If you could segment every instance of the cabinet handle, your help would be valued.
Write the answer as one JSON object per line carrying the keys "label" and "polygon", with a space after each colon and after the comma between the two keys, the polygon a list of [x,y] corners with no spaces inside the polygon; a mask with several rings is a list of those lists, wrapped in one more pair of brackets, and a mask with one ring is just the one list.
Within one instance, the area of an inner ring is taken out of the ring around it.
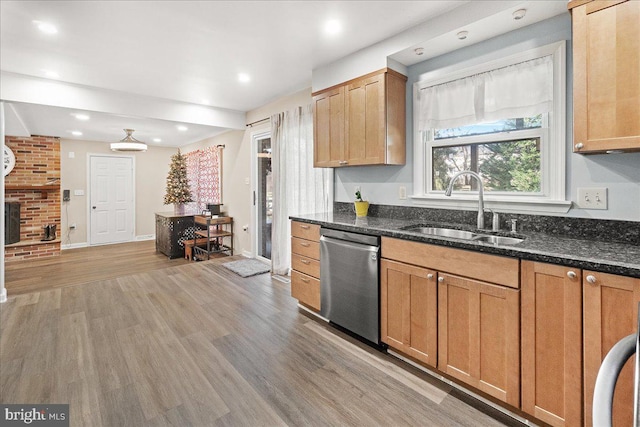
{"label": "cabinet handle", "polygon": [[305,283],[309,283],[310,281],[309,279],[301,278],[301,281]]}
{"label": "cabinet handle", "polygon": [[311,245],[308,243],[300,243],[301,246],[305,247],[309,247]]}
{"label": "cabinet handle", "polygon": [[581,142],[575,144],[575,149],[579,150],[583,148],[584,146],[585,145]]}
{"label": "cabinet handle", "polygon": [[569,271],[566,273],[568,278],[573,279],[574,279],[578,276],[577,275],[574,271]]}
{"label": "cabinet handle", "polygon": [[299,260],[304,264],[308,265],[311,263],[307,260],[303,259]]}
{"label": "cabinet handle", "polygon": [[433,274],[429,273],[428,275],[427,273],[427,279],[431,280],[434,277]]}
{"label": "cabinet handle", "polygon": [[438,276],[438,282],[442,283],[443,281],[444,283],[444,277],[440,276],[439,278]]}
{"label": "cabinet handle", "polygon": [[341,165],[345,165],[348,164],[348,161],[346,161],[342,160],[344,161],[339,161],[340,166]]}
{"label": "cabinet handle", "polygon": [[591,284],[595,284],[597,280],[595,276],[591,275],[589,275],[586,277],[586,281]]}
{"label": "cabinet handle", "polygon": [[300,225],[300,228],[305,229],[310,229],[310,226],[306,225]]}

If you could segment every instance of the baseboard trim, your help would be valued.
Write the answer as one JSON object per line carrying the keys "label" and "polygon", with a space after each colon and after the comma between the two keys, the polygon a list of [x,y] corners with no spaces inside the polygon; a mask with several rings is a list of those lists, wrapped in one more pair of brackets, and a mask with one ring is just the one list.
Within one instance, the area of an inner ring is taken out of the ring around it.
{"label": "baseboard trim", "polygon": [[88,247],[89,246],[88,242],[84,242],[80,243],[75,243],[71,244],[61,245],[61,250],[65,250],[72,249]]}
{"label": "baseboard trim", "polygon": [[140,235],[136,236],[135,240],[138,241],[142,241],[155,240],[155,234],[149,234],[145,235]]}
{"label": "baseboard trim", "polygon": [[251,252],[249,251],[243,250],[242,252],[242,256],[246,257],[247,258],[251,258],[253,257]]}

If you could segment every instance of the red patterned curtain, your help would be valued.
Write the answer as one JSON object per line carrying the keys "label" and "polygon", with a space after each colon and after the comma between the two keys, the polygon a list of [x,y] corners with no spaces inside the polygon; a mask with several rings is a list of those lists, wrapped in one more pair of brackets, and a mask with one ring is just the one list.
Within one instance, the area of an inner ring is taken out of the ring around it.
{"label": "red patterned curtain", "polygon": [[193,210],[198,212],[205,209],[207,204],[220,204],[222,200],[221,173],[221,162],[222,154],[221,147],[209,147],[204,149],[193,151],[186,154],[187,160],[187,176],[189,180],[192,196],[195,201],[188,206]]}

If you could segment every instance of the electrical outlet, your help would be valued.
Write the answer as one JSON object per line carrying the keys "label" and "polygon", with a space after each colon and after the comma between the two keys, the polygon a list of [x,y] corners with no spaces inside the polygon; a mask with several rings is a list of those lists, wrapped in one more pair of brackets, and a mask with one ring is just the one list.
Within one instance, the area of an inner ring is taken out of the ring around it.
{"label": "electrical outlet", "polygon": [[579,208],[586,209],[593,209],[604,210],[608,209],[608,205],[607,196],[608,188],[577,188],[577,204]]}
{"label": "electrical outlet", "polygon": [[399,198],[400,200],[404,200],[407,198],[406,187],[407,186],[400,186],[399,189]]}

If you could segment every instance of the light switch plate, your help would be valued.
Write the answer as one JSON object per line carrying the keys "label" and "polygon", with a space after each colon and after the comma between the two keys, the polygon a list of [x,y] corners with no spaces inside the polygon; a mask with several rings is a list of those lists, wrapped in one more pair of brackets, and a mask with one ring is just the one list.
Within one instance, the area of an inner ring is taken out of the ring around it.
{"label": "light switch plate", "polygon": [[75,189],[74,192],[74,196],[84,196],[84,190],[79,189]]}
{"label": "light switch plate", "polygon": [[578,207],[585,209],[589,209],[604,210],[608,209],[608,202],[607,198],[608,194],[608,188],[578,188],[577,191],[578,194],[577,199],[577,203]]}
{"label": "light switch plate", "polygon": [[399,198],[400,200],[404,200],[407,198],[406,187],[404,186],[400,186],[399,189]]}

